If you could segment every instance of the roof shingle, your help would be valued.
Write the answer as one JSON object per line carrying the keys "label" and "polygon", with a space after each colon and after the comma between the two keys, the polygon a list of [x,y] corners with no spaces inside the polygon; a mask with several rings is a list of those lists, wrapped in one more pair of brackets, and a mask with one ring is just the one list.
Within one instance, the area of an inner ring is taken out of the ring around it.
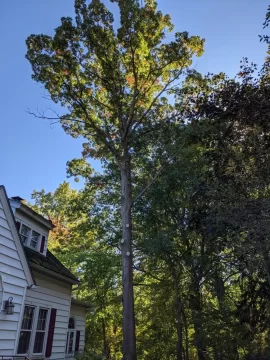
{"label": "roof shingle", "polygon": [[61,262],[48,250],[46,256],[43,255],[34,250],[31,249],[27,247],[24,247],[26,255],[31,267],[31,264],[36,265],[43,267],[43,268],[54,272],[76,282],[80,282],[79,281]]}

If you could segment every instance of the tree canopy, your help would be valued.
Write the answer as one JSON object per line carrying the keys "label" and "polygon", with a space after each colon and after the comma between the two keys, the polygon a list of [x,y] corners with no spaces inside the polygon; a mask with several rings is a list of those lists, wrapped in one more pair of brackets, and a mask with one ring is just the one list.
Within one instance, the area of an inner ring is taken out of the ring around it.
{"label": "tree canopy", "polygon": [[[173,42],[166,41],[167,34],[173,30],[170,17],[159,12],[156,1],[119,0],[114,2],[120,14],[119,25],[101,0],[75,0],[75,20],[63,17],[53,36],[31,35],[27,40],[27,58],[33,67],[33,78],[44,85],[53,101],[61,104],[67,113],[63,115],[39,113],[37,117],[57,119],[69,136],[85,138],[81,158],[68,161],[68,175],[85,179],[81,191],[72,190],[64,181],[53,194],[42,190],[33,192],[34,208],[42,214],[49,215],[56,227],[51,236],[51,249],[82,279],[82,285],[76,291],[76,296],[91,304],[87,322],[86,359],[205,360],[265,360],[269,358],[270,284],[269,194],[270,144],[270,90],[268,57],[261,71],[244,57],[238,73],[232,80],[223,73],[203,75],[191,68],[193,57],[202,55],[204,39],[184,33],[176,33]],[[102,161],[103,171],[99,175],[89,166],[91,157]],[[265,28],[269,23],[269,13],[266,14]],[[263,39],[269,46],[269,38],[264,35]],[[121,312],[123,306],[123,326]]]}

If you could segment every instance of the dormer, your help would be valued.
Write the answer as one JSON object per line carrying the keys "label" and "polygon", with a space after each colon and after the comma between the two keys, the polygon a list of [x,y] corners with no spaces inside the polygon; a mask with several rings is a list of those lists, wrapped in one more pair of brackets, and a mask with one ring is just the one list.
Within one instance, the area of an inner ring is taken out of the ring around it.
{"label": "dormer", "polygon": [[55,228],[51,221],[45,218],[34,211],[29,207],[23,203],[23,199],[17,196],[9,199],[11,207],[15,216],[16,224],[22,242],[25,247],[28,247],[46,256],[47,251],[49,231]]}

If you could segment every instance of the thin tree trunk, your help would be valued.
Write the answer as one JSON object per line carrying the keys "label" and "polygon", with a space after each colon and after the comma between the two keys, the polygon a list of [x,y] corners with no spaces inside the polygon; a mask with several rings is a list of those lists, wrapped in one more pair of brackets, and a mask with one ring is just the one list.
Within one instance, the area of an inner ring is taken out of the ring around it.
{"label": "thin tree trunk", "polygon": [[199,284],[197,279],[193,279],[191,300],[192,314],[193,321],[195,332],[195,345],[197,349],[198,356],[198,360],[205,360],[207,359],[206,354],[207,354],[204,334],[203,330],[202,315],[202,309],[201,296]]}
{"label": "thin tree trunk", "polygon": [[181,314],[181,305],[178,297],[176,300],[176,312],[177,330],[177,360],[183,360],[183,348],[182,344],[183,340],[183,326]]}
{"label": "thin tree trunk", "polygon": [[189,360],[189,344],[188,329],[187,318],[186,320],[185,311],[183,307],[182,310],[182,315],[185,331],[185,360]]}
{"label": "thin tree trunk", "polygon": [[103,352],[106,357],[106,359],[110,359],[110,351],[109,346],[107,340],[106,331],[106,327],[104,318],[102,318],[102,322],[103,338]]}
{"label": "thin tree trunk", "polygon": [[176,316],[177,336],[177,343],[176,347],[177,355],[177,360],[183,360],[183,348],[182,344],[183,340],[183,327],[181,309],[182,311],[182,306],[180,298],[180,294],[179,290],[178,279],[177,275],[172,263],[171,264],[171,269],[174,282],[175,292],[175,304]]}
{"label": "thin tree trunk", "polygon": [[123,294],[123,360],[136,360],[136,347],[135,324],[134,305],[133,282],[133,269],[132,246],[132,218],[131,214],[132,198],[131,169],[131,160],[126,147],[121,165],[121,208],[122,230],[121,250],[122,256],[122,272]]}
{"label": "thin tree trunk", "polygon": [[270,285],[270,262],[269,251],[264,244],[262,247],[263,256],[265,265],[265,268],[266,272],[269,285]]}
{"label": "thin tree trunk", "polygon": [[[221,318],[224,323],[224,324],[228,323],[228,314],[230,314],[230,310],[227,305],[225,301],[225,285],[223,280],[219,272],[217,270],[215,273],[215,289],[218,301]],[[225,349],[219,348],[214,349],[214,360],[221,360],[226,356],[226,352],[230,351],[231,355],[235,360],[239,360],[238,348],[237,343],[236,337],[233,335],[231,335],[231,342],[226,344],[227,345]]]}
{"label": "thin tree trunk", "polygon": [[[214,277],[214,283],[215,291],[217,296],[219,307],[219,311],[223,322],[224,308],[224,304],[225,288],[223,280],[220,276],[218,272],[219,271],[216,271]],[[218,347],[216,343],[216,347],[215,345],[213,351],[214,356],[214,360],[222,360],[223,356],[223,351],[222,347]]]}

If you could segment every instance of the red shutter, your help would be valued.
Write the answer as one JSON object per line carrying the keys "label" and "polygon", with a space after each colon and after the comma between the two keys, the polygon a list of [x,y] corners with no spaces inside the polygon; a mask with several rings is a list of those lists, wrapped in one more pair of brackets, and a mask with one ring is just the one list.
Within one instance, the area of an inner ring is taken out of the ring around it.
{"label": "red shutter", "polygon": [[78,352],[79,351],[80,337],[80,331],[76,331],[76,339],[75,348],[75,352]]}
{"label": "red shutter", "polygon": [[45,246],[45,236],[42,236],[41,244],[40,248],[40,252],[43,254]]}
{"label": "red shutter", "polygon": [[47,340],[46,351],[45,355],[46,357],[50,357],[52,353],[52,349],[54,333],[55,326],[56,316],[57,309],[52,308],[51,310],[49,327],[48,332],[48,336]]}
{"label": "red shutter", "polygon": [[19,221],[16,221],[16,225],[18,232],[19,232],[21,224]]}

